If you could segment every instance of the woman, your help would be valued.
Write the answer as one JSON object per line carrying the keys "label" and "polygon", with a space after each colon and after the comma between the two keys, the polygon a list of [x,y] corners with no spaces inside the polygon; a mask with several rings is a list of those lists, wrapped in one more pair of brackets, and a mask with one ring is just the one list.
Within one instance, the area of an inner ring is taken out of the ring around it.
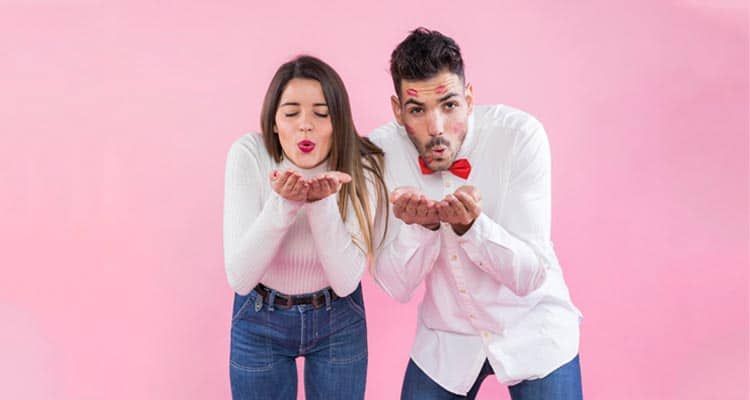
{"label": "woman", "polygon": [[361,276],[371,263],[374,251],[373,221],[379,204],[387,208],[387,195],[382,173],[383,152],[367,139],[359,137],[353,123],[347,92],[341,79],[331,67],[315,57],[301,56],[281,66],[273,78],[266,94],[261,115],[262,134],[247,134],[233,144],[228,155],[225,184],[224,247],[227,277],[235,293],[231,335],[230,374],[233,399],[295,399],[297,390],[296,357],[305,357],[305,390],[307,399],[363,399],[367,361],[366,323],[360,283]]}

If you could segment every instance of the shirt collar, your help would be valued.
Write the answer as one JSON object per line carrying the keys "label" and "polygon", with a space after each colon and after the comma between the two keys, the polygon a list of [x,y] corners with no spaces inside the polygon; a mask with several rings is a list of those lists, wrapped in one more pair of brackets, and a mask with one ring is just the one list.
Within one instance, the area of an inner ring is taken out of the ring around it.
{"label": "shirt collar", "polygon": [[468,158],[467,156],[473,151],[476,141],[475,125],[474,118],[475,113],[473,109],[467,119],[467,132],[463,142],[455,159],[464,158]]}

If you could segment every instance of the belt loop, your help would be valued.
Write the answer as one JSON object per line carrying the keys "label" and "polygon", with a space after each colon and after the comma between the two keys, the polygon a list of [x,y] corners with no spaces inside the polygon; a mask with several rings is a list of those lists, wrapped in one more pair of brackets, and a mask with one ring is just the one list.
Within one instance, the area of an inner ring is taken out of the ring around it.
{"label": "belt loop", "polygon": [[330,311],[332,307],[331,306],[331,294],[329,289],[325,289],[324,291],[325,303],[326,307],[326,311]]}
{"label": "belt loop", "polygon": [[274,305],[275,303],[276,294],[277,294],[276,290],[272,289],[271,288],[268,304],[269,302],[269,311],[274,311],[275,309]]}

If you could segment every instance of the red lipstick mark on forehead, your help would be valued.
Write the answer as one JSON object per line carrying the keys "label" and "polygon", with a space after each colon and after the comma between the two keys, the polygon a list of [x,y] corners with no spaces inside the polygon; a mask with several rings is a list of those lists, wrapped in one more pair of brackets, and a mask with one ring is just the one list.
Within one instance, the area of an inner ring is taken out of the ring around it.
{"label": "red lipstick mark on forehead", "polygon": [[416,89],[410,88],[406,90],[406,94],[410,96],[418,96],[418,91]]}
{"label": "red lipstick mark on forehead", "polygon": [[435,90],[436,93],[438,94],[442,94],[446,92],[446,86],[444,85],[439,85]]}

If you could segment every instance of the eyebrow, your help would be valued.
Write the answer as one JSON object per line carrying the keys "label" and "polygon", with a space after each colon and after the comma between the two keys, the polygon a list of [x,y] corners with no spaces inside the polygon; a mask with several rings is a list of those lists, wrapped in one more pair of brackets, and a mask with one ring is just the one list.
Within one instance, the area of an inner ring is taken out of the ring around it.
{"label": "eyebrow", "polygon": [[438,102],[441,103],[455,96],[458,96],[458,94],[454,92],[450,92],[452,93],[449,93],[445,96],[439,99]]}
{"label": "eyebrow", "polygon": [[[453,97],[455,97],[459,95],[455,92],[451,92],[444,96],[438,100],[438,103],[441,103]],[[425,105],[425,103],[421,102],[415,100],[410,98],[405,103],[404,101],[404,106],[408,105],[409,104],[413,104],[421,107]]]}
{"label": "eyebrow", "polygon": [[[289,106],[300,106],[300,103],[298,102],[286,102],[282,104],[278,107]],[[313,106],[314,107],[324,106],[327,107],[327,103],[314,103]]]}

